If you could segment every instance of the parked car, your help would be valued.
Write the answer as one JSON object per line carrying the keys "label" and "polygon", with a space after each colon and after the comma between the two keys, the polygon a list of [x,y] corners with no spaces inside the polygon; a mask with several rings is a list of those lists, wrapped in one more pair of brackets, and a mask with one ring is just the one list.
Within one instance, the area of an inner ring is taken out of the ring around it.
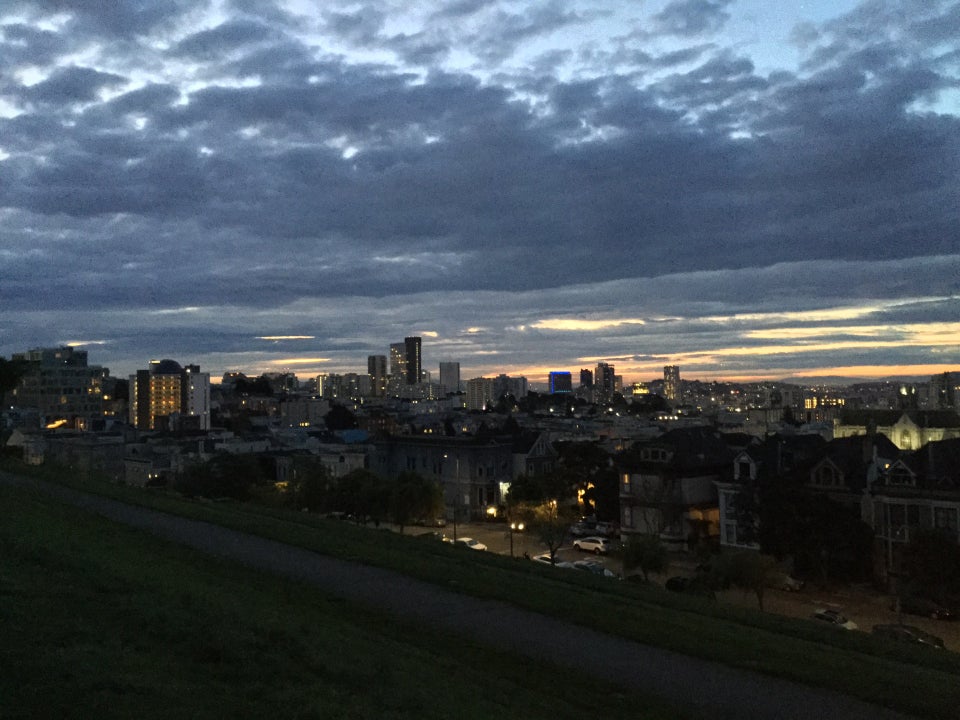
{"label": "parked car", "polygon": [[[956,614],[948,608],[934,601],[919,597],[914,596],[900,597],[900,610],[905,613],[942,620],[956,620]],[[896,610],[896,604],[892,609]]]}
{"label": "parked car", "polygon": [[609,522],[597,522],[594,529],[594,534],[606,537],[615,537],[619,532],[619,528],[615,523]]}
{"label": "parked car", "polygon": [[441,531],[426,531],[428,532],[419,533],[415,537],[426,539],[430,539],[437,540],[445,542],[453,542]]}
{"label": "parked car", "polygon": [[786,573],[775,573],[768,579],[767,586],[772,588],[790,592],[795,592],[801,590],[805,585],[804,581],[797,579]]}
{"label": "parked car", "polygon": [[904,642],[938,648],[944,648],[944,643],[943,639],[919,628],[907,625],[891,624],[887,625],[875,625],[872,630],[873,634],[890,639]]}
{"label": "parked car", "polygon": [[461,537],[456,540],[456,544],[460,545],[461,544],[473,550],[488,550],[487,546],[479,541],[468,537]]}
{"label": "parked car", "polygon": [[849,630],[858,630],[857,624],[849,620],[843,615],[837,611],[832,609],[818,609],[810,616],[814,619],[828,623],[834,626]]}
{"label": "parked car", "polygon": [[600,562],[588,560],[579,560],[573,562],[574,568],[592,573],[604,577],[616,577],[616,574],[608,569]]}
{"label": "parked car", "polygon": [[597,554],[605,554],[610,551],[611,543],[607,538],[596,536],[589,536],[574,540],[573,545],[576,549],[586,552],[593,552]]}
{"label": "parked car", "polygon": [[569,530],[570,534],[576,537],[582,537],[594,533],[594,526],[583,521],[572,524]]}
{"label": "parked car", "polygon": [[529,558],[534,562],[542,564],[552,565],[554,564],[549,553],[542,553]]}

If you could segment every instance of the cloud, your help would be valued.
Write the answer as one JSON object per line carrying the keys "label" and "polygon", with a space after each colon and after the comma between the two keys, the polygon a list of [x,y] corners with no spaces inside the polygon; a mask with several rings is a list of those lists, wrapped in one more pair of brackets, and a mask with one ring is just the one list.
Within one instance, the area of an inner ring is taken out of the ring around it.
{"label": "cloud", "polygon": [[725,9],[731,4],[732,0],[673,0],[654,16],[656,32],[684,36],[694,36],[716,32],[721,29],[731,16]]}
{"label": "cloud", "polygon": [[[85,2],[23,3],[1,10],[0,58],[10,70],[0,82],[0,353],[65,337],[104,337],[114,358],[197,353],[207,358],[240,358],[256,336],[309,336],[297,350],[341,368],[419,327],[433,328],[436,352],[536,367],[582,357],[584,342],[604,356],[659,362],[673,354],[696,353],[702,367],[711,351],[834,327],[829,343],[857,342],[878,327],[946,322],[958,311],[960,119],[946,104],[957,83],[951,35],[957,4],[870,3],[801,29],[800,63],[765,73],[745,45],[728,41],[736,3],[670,3],[660,12],[600,4],[467,2],[401,13],[384,3],[330,4],[299,17],[273,3],[244,0],[178,14],[175,4],[120,3],[115,18]],[[872,350],[831,345],[830,356],[850,365],[876,361]],[[876,351],[925,363],[922,348],[886,345]],[[764,360],[725,355],[741,371]],[[776,368],[812,362],[777,356]],[[270,349],[256,348],[257,363],[271,359]]]}

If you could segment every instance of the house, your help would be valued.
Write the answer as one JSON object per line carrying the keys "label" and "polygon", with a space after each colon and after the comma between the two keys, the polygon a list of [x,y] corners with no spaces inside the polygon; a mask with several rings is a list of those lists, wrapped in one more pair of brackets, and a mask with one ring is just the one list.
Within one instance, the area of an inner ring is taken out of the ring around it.
{"label": "house", "polygon": [[877,576],[889,581],[899,574],[903,547],[913,539],[920,528],[935,529],[947,534],[956,542],[960,543],[960,437],[931,443],[890,463],[870,485],[863,513],[864,520],[874,528],[876,538],[874,570]]}
{"label": "house", "polygon": [[439,482],[442,486],[448,517],[472,518],[481,516],[490,506],[495,508],[501,504],[513,478],[514,459],[512,438],[500,436],[480,437],[396,436],[374,440],[369,469],[384,478],[394,479],[401,473],[409,471]]}
{"label": "house", "polygon": [[[736,452],[728,478],[717,482],[720,534],[720,544],[724,547],[758,549],[758,518],[747,519],[737,508],[744,493],[749,493],[752,503],[758,503],[763,490],[776,486],[794,486],[804,483],[809,476],[809,468],[823,453],[825,442],[819,435],[772,435],[762,441],[755,438]],[[751,522],[752,527],[742,527],[745,522]]]}
{"label": "house", "polygon": [[717,431],[706,426],[673,429],[654,440],[636,443],[617,458],[620,475],[621,535],[626,541],[631,535],[656,534],[669,549],[682,549],[702,539],[715,539],[719,534],[719,516],[717,483],[729,478],[734,453]]}

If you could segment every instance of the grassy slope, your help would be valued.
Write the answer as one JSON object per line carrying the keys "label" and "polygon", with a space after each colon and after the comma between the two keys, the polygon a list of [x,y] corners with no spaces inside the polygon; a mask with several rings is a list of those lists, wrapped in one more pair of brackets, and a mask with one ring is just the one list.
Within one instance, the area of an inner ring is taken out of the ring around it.
{"label": "grassy slope", "polygon": [[497,556],[470,554],[470,562],[464,562],[466,552],[438,543],[400,537],[309,516],[227,504],[195,503],[116,486],[86,484],[89,489],[278,539],[329,554],[387,567],[475,595],[496,598],[650,644],[836,690],[925,717],[954,718],[960,702],[960,656],[890,643],[863,633],[843,633],[809,622],[716,605],[626,583],[610,582],[581,573],[569,573]]}
{"label": "grassy slope", "polygon": [[354,608],[305,587],[226,564],[80,512],[29,491],[0,488],[0,718],[173,717],[388,718],[489,718],[680,717],[668,708],[590,680],[578,681],[547,666],[528,665],[517,659]]}

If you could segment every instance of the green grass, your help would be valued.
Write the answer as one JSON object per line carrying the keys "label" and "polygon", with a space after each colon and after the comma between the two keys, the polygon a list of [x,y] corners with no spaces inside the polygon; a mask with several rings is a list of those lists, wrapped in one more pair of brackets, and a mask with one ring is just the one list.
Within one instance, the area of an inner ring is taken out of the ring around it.
{"label": "green grass", "polygon": [[217,560],[62,505],[34,491],[0,487],[0,718],[217,718],[230,717],[415,719],[516,717],[553,719],[593,717],[666,719],[683,717],[674,708],[591,680],[580,680],[544,663],[534,664],[326,597],[314,589]]}
{"label": "green grass", "polygon": [[308,515],[227,503],[198,503],[167,495],[102,483],[79,483],[85,489],[261,535],[338,557],[356,560],[388,568],[472,595],[498,599],[652,645],[850,694],[865,700],[929,718],[955,718],[960,701],[960,655],[893,643],[862,633],[840,633],[812,622],[710,603],[628,583],[613,582],[581,573],[570,573],[500,556],[472,553],[437,542],[398,536]]}

